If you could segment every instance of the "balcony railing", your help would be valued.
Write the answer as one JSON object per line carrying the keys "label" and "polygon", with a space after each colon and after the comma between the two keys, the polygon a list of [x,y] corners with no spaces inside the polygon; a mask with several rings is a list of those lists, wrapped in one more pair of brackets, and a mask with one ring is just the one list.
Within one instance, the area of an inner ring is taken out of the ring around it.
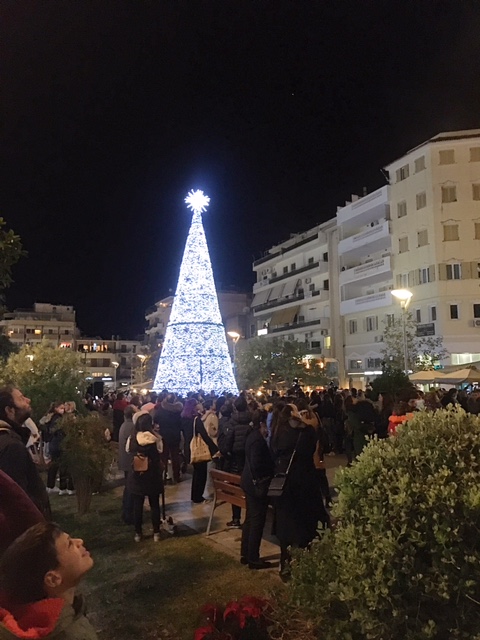
{"label": "balcony railing", "polygon": [[280,256],[286,253],[312,241],[318,238],[318,233],[317,233],[303,239],[292,245],[285,247],[283,247],[278,251],[274,253],[269,253],[257,260],[252,263],[254,267],[264,263],[272,259]]}
{"label": "balcony railing", "polygon": [[[384,220],[383,222],[369,226],[352,236],[345,238],[338,243],[338,248],[339,254],[343,254],[353,250],[362,248],[373,243],[379,243],[385,245],[385,239],[389,238],[390,234],[389,220]],[[373,253],[373,249],[367,252],[368,253]]]}
{"label": "balcony railing", "polygon": [[269,283],[272,284],[285,279],[305,272],[319,267],[320,263],[318,260],[317,262],[311,263],[307,265],[280,275],[270,278]]}
{"label": "balcony railing", "polygon": [[269,329],[269,333],[275,333],[295,329],[299,329],[312,326],[316,326],[321,324],[321,320],[314,320],[305,322],[288,324],[283,326],[279,326],[271,329]]}
{"label": "balcony railing", "polygon": [[341,272],[339,275],[339,283],[342,285],[377,276],[377,275],[386,273],[391,270],[391,262],[389,256],[384,256],[384,257],[361,264]]}

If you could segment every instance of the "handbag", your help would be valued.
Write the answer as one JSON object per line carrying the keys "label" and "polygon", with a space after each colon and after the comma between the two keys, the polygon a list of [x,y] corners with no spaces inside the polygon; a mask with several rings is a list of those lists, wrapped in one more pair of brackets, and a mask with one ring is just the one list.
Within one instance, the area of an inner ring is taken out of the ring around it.
{"label": "handbag", "polygon": [[196,432],[196,422],[198,418],[196,418],[194,422],[193,429],[193,435],[192,439],[190,443],[191,463],[193,464],[203,462],[208,462],[212,460],[212,456],[208,446],[203,439],[201,435]]}
{"label": "handbag", "polygon": [[267,496],[271,498],[278,498],[283,495],[288,475],[289,475],[290,469],[297,450],[298,444],[302,434],[302,432],[300,432],[293,452],[290,458],[288,466],[285,473],[280,473],[275,475],[270,482],[268,489]]}
{"label": "handbag", "polygon": [[136,454],[133,458],[132,466],[134,471],[139,473],[143,473],[147,471],[149,467],[149,457],[141,454]]}

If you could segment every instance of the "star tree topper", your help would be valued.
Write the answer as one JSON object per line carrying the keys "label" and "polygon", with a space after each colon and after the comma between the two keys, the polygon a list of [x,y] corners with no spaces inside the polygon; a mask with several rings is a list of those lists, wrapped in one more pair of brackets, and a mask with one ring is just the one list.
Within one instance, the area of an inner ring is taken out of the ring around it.
{"label": "star tree topper", "polygon": [[187,207],[196,213],[200,213],[205,212],[210,202],[210,198],[201,190],[191,190],[185,199],[185,203],[187,204]]}

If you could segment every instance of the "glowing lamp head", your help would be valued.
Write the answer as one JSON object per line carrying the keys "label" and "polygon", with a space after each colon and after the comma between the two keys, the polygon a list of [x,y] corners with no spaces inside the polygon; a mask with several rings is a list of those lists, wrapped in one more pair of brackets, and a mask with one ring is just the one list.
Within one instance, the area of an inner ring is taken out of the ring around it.
{"label": "glowing lamp head", "polygon": [[205,212],[210,202],[210,198],[201,190],[191,190],[185,199],[185,204],[186,202],[188,208],[197,213]]}
{"label": "glowing lamp head", "polygon": [[403,302],[406,302],[410,300],[412,296],[412,292],[406,289],[397,289],[391,291],[392,295],[399,300]]}

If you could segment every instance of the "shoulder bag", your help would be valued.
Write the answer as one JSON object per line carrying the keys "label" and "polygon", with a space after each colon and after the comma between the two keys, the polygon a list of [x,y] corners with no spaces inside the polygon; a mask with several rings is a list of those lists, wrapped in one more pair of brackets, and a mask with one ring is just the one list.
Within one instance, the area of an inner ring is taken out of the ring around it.
{"label": "shoulder bag", "polygon": [[203,462],[208,462],[212,460],[212,457],[208,446],[203,439],[201,435],[197,433],[196,426],[196,422],[198,418],[195,418],[193,426],[193,436],[190,444],[191,460],[192,464]]}
{"label": "shoulder bag", "polygon": [[289,474],[292,463],[296,453],[299,441],[302,435],[301,431],[296,442],[295,448],[290,458],[288,466],[284,474],[276,474],[271,480],[268,489],[267,496],[271,498],[278,498],[283,495],[286,482],[287,478]]}

